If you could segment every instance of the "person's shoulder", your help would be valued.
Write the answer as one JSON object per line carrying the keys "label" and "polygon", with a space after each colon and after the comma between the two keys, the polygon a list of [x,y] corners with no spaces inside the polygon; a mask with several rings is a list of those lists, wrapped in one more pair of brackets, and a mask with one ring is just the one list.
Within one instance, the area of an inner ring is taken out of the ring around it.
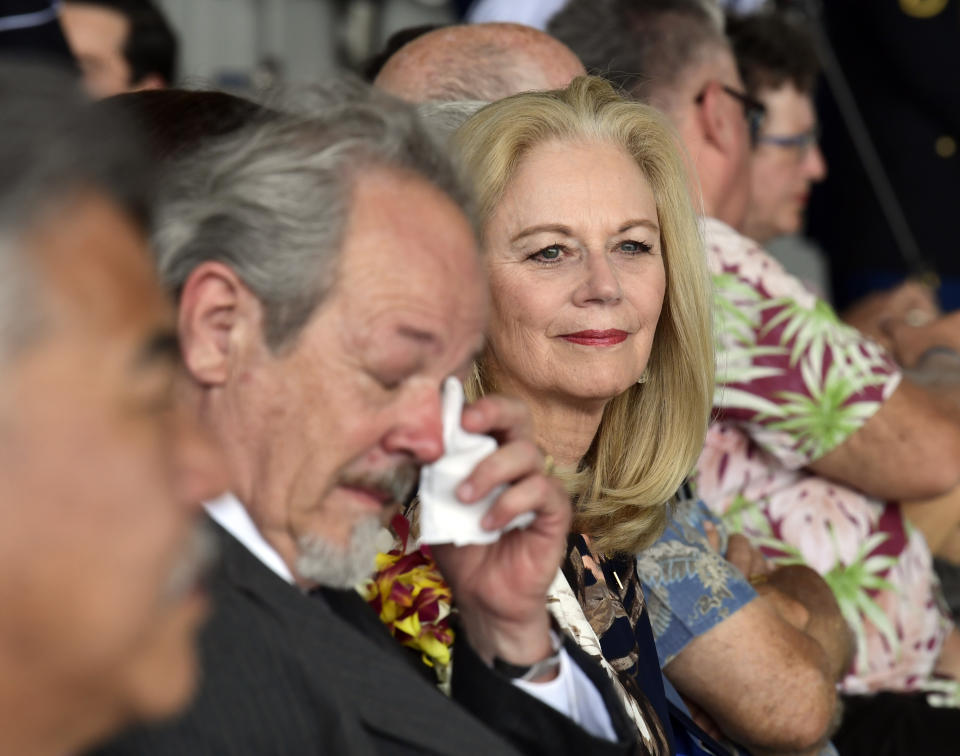
{"label": "person's shoulder", "polygon": [[715,279],[716,288],[722,297],[725,292],[741,292],[744,284],[757,296],[766,299],[789,299],[805,309],[814,309],[821,300],[805,286],[802,281],[788,272],[778,260],[758,243],[723,222],[713,218],[703,218],[704,237],[708,266]]}
{"label": "person's shoulder", "polygon": [[757,243],[740,233],[730,225],[716,218],[705,216],[701,218],[704,241],[709,252],[719,254],[733,252],[747,252],[762,253],[762,249]]}
{"label": "person's shoulder", "polygon": [[[342,699],[332,676],[318,673],[317,657],[304,654],[302,645],[295,642],[296,619],[261,601],[257,596],[229,582],[213,580],[211,618],[200,635],[199,654],[202,670],[200,689],[189,707],[174,719],[135,728],[98,751],[96,756],[177,756],[188,753],[276,756],[292,753],[338,754],[343,753],[373,754],[374,749],[357,716]],[[324,648],[325,638],[321,626],[312,627],[319,647]],[[335,658],[334,650],[327,648],[324,656]]]}

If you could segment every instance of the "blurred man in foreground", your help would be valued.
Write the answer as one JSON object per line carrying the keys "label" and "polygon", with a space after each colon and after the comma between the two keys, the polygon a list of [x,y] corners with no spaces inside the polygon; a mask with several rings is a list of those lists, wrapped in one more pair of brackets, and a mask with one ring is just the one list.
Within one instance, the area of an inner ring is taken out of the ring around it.
{"label": "blurred man in foreground", "polygon": [[117,122],[79,102],[74,83],[45,71],[6,64],[0,71],[0,173],[0,382],[0,621],[0,753],[63,756],[134,719],[167,716],[184,706],[198,678],[193,639],[207,606],[198,584],[212,550],[196,528],[200,501],[221,489],[217,459],[173,403],[174,383],[180,366],[170,304],[157,283],[144,237],[149,198],[146,164]]}

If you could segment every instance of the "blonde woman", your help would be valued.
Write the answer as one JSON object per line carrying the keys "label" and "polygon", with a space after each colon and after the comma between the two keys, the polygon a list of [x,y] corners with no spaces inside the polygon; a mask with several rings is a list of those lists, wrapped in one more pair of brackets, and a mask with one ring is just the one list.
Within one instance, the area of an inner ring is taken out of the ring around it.
{"label": "blonde woman", "polygon": [[648,751],[661,754],[672,752],[673,743],[659,667],[633,556],[659,536],[668,516],[668,504],[700,454],[711,404],[714,362],[710,326],[710,299],[701,241],[678,141],[662,116],[652,108],[622,99],[603,80],[582,76],[563,91],[520,94],[486,106],[464,123],[454,136],[454,146],[475,189],[482,246],[493,302],[488,342],[469,388],[472,398],[492,390],[523,398],[532,409],[537,438],[566,480],[576,506],[575,530],[554,599],[560,623],[598,656],[620,684]]}

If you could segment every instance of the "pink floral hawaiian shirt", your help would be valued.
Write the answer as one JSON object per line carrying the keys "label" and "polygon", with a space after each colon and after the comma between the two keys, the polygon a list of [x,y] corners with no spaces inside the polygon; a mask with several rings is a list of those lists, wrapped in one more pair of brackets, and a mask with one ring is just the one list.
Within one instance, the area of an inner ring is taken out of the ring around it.
{"label": "pink floral hawaiian shirt", "polygon": [[896,505],[870,499],[856,491],[804,471],[804,467],[842,443],[872,416],[898,385],[901,376],[882,348],[840,322],[829,305],[815,297],[761,248],[722,223],[708,218],[705,222],[706,250],[716,292],[718,359],[715,417],[698,464],[697,493],[732,529],[747,533],[777,563],[804,563],[817,570],[830,585],[856,637],[856,658],[842,685],[846,693],[861,693],[881,689],[909,690],[925,688],[951,622],[943,608],[929,550],[921,534],[907,524]]}

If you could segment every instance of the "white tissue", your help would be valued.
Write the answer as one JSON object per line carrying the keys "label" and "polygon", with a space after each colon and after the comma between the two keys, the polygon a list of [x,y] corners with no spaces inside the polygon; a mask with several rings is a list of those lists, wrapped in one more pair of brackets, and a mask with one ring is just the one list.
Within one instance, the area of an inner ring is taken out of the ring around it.
{"label": "white tissue", "polygon": [[[496,450],[497,442],[490,436],[466,432],[461,425],[464,397],[463,386],[457,378],[449,376],[444,383],[442,412],[443,426],[444,456],[421,470],[419,494],[420,542],[424,544],[449,543],[459,546],[470,544],[489,544],[498,540],[503,530],[486,531],[479,524],[490,507],[506,487],[501,485],[481,500],[467,504],[460,502],[455,495],[455,489],[474,469],[479,462]],[[534,512],[521,514],[508,524],[504,530],[527,526],[534,518]]]}

